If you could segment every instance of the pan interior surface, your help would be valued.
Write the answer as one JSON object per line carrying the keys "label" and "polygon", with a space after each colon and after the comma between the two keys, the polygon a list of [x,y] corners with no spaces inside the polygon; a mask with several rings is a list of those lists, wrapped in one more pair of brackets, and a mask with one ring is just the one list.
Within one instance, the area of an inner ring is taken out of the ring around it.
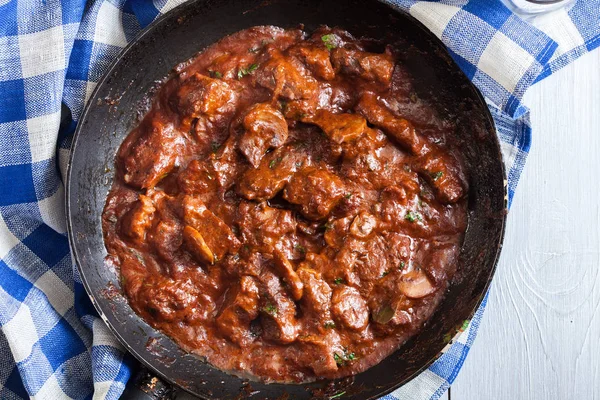
{"label": "pan interior surface", "polygon": [[[199,1],[184,4],[154,23],[124,52],[98,85],[82,117],[73,143],[67,183],[67,204],[69,235],[72,249],[85,286],[101,316],[130,352],[164,378],[202,398],[223,399],[244,397],[254,391],[259,398],[328,398],[345,391],[344,398],[353,399],[376,398],[401,386],[433,362],[447,343],[447,334],[452,334],[473,314],[483,297],[493,274],[501,245],[505,222],[506,192],[502,159],[492,120],[482,97],[451,59],[442,43],[414,19],[376,0],[327,0],[311,2],[296,0],[276,0],[260,3],[250,0]],[[298,27],[301,22],[309,32],[321,25],[338,26],[358,37],[370,37],[407,49],[402,59],[413,75],[419,96],[425,98],[436,97],[440,112],[449,113],[454,118],[469,177],[469,225],[461,252],[458,270],[440,306],[420,332],[394,353],[379,364],[360,374],[339,380],[297,385],[251,383],[213,368],[198,357],[185,353],[169,338],[152,328],[133,312],[120,292],[118,271],[107,262],[101,226],[101,213],[114,176],[114,157],[121,143],[147,107],[149,95],[174,67],[224,36],[257,25],[275,25],[286,28]]]}

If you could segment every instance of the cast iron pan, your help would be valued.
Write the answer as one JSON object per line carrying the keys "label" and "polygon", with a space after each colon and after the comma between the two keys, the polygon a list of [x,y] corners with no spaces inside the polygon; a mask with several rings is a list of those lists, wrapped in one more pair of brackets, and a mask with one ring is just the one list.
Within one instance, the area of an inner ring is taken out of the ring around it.
{"label": "cast iron pan", "polygon": [[[178,7],[148,27],[137,40],[124,50],[96,88],[81,118],[72,146],[67,188],[67,207],[70,244],[86,289],[100,315],[126,348],[144,364],[161,377],[202,398],[221,399],[243,398],[253,393],[252,398],[285,399],[327,398],[345,392],[343,399],[366,399],[377,398],[401,386],[433,362],[447,343],[448,334],[453,335],[464,320],[470,318],[480,303],[491,280],[502,243],[506,211],[506,193],[504,167],[492,119],[481,95],[452,60],[443,44],[420,23],[404,13],[376,0],[276,0],[260,2],[249,0],[228,0],[206,1],[196,0]],[[134,313],[120,292],[118,272],[103,262],[106,255],[101,228],[101,213],[113,179],[115,153],[124,138],[135,125],[148,102],[147,93],[178,64],[224,36],[252,26],[270,24],[288,28],[302,24],[308,32],[322,24],[344,28],[357,36],[366,36],[407,47],[402,57],[416,79],[419,98],[437,96],[439,109],[457,121],[456,135],[460,138],[469,176],[469,225],[461,252],[458,271],[441,305],[421,332],[381,363],[356,376],[335,381],[322,381],[311,384],[293,385],[251,383],[213,368],[198,357],[184,352],[169,338],[149,326]]]}

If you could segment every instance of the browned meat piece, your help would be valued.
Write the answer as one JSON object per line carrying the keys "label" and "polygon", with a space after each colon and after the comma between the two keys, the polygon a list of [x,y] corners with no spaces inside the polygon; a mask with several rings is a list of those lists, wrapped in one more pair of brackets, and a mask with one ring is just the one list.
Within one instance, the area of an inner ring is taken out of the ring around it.
{"label": "browned meat piece", "polygon": [[349,227],[353,220],[353,217],[346,217],[331,221],[325,224],[325,229],[324,238],[328,246],[331,246],[332,248],[339,249],[343,246]]}
{"label": "browned meat piece", "polygon": [[357,331],[363,330],[367,325],[369,321],[369,313],[367,305],[365,301],[357,290],[351,286],[341,285],[334,291],[332,298],[332,311],[336,320],[349,329]]}
{"label": "browned meat piece", "polygon": [[290,262],[280,250],[275,250],[273,254],[274,254],[274,263],[278,273],[281,275],[284,281],[287,285],[292,295],[293,299],[297,301],[301,299],[303,295],[303,284]]}
{"label": "browned meat piece", "polygon": [[238,152],[236,148],[235,139],[231,136],[217,151],[210,156],[210,163],[216,174],[216,180],[223,192],[230,189],[235,184],[235,180],[239,178],[238,176],[241,172],[243,168],[242,156]]}
{"label": "browned meat piece", "polygon": [[331,80],[335,78],[335,72],[330,60],[330,54],[328,50],[322,46],[318,46],[314,44],[302,44],[304,45],[295,46],[288,50],[289,54],[299,58],[313,73],[317,77],[326,80]]}
{"label": "browned meat piece", "polygon": [[[175,167],[182,152],[185,141],[180,132],[174,128],[173,124],[169,122],[162,123],[158,115],[152,117],[148,115],[137,129],[139,135],[126,154],[121,154],[123,170],[123,180],[128,184],[138,189],[150,188],[154,186],[162,179]],[[124,143],[123,149],[127,148]]]}
{"label": "browned meat piece", "polygon": [[234,285],[227,294],[224,305],[216,319],[216,325],[218,329],[224,336],[243,347],[254,339],[250,331],[250,322],[258,317],[259,290],[254,278],[247,276],[243,276],[238,284]]}
{"label": "browned meat piece", "polygon": [[430,183],[433,188],[437,198],[444,203],[455,203],[465,196],[466,192],[466,185],[461,175],[460,169],[456,160],[448,154],[441,154],[433,156],[426,156],[418,165],[420,174]]}
{"label": "browned meat piece", "polygon": [[149,197],[140,194],[138,199],[131,208],[124,216],[121,225],[121,230],[123,234],[137,241],[143,241],[146,235],[146,231],[151,227],[156,209],[152,201]]}
{"label": "browned meat piece", "polygon": [[343,152],[344,160],[351,161],[361,156],[374,153],[374,151],[385,146],[388,142],[387,138],[383,132],[378,129],[372,129],[367,127],[362,134],[355,141],[343,143]]}
{"label": "browned meat piece", "polygon": [[321,278],[321,274],[308,266],[312,263],[309,261],[303,263],[301,267],[297,269],[297,274],[304,285],[304,293],[302,301],[303,311],[310,314],[304,316],[307,321],[315,321],[320,325],[331,320],[329,308],[330,306],[332,291],[329,285]]}
{"label": "browned meat piece", "polygon": [[260,281],[261,297],[261,322],[263,330],[263,338],[270,341],[284,344],[293,342],[298,337],[298,325],[295,317],[296,309],[294,302],[286,295],[285,291],[281,286],[279,278],[271,272],[267,271],[259,277]]}
{"label": "browned meat piece", "polygon": [[189,280],[185,281],[175,281],[171,279],[162,277],[149,281],[145,281],[137,295],[137,299],[144,310],[157,320],[168,322],[180,321],[185,322],[199,322],[208,318],[214,313],[214,304],[205,296],[203,296],[199,289]]}
{"label": "browned meat piece", "polygon": [[288,135],[288,128],[286,120],[280,111],[268,104],[260,103],[251,107],[243,119],[243,124],[245,131],[239,140],[238,145],[240,150],[255,168],[259,167],[260,162],[268,149],[280,147],[286,142]]}
{"label": "browned meat piece", "polygon": [[243,242],[253,247],[256,247],[259,251],[272,252],[276,245],[286,236],[296,231],[296,221],[290,210],[286,210],[270,207],[265,203],[258,204],[247,202],[242,202],[239,207],[238,212],[239,218],[240,234]]}
{"label": "browned meat piece", "polygon": [[[202,248],[202,239],[212,254],[212,263],[219,261],[229,252],[236,252],[240,245],[239,241],[232,232],[230,228],[221,219],[216,216],[198,199],[186,195],[183,199],[183,218],[185,223],[198,232],[199,236],[187,228],[187,235],[186,244],[191,244],[195,250],[193,254],[198,255],[197,251],[202,251],[210,261],[210,255]],[[202,256],[201,261],[208,262]]]}
{"label": "browned meat piece", "polygon": [[214,193],[217,187],[216,173],[210,164],[206,161],[192,160],[185,170],[178,175],[178,187],[183,193],[190,194],[197,196],[208,195]]}
{"label": "browned meat piece", "polygon": [[332,350],[341,347],[339,344],[339,336],[335,334],[331,329],[326,335],[310,335],[298,338],[298,353],[296,359],[299,364],[309,366],[313,371],[316,376],[320,378],[338,371],[338,366],[334,354]]}
{"label": "browned meat piece", "polygon": [[438,287],[448,283],[448,278],[453,276],[456,270],[459,251],[459,245],[452,243],[434,242],[433,246],[422,264],[422,268],[433,283]]}
{"label": "browned meat piece", "polygon": [[223,80],[215,79],[197,73],[184,80],[170,99],[169,103],[172,109],[184,117],[184,124],[192,119],[202,116],[209,118],[232,111],[235,107],[235,102],[236,96],[227,83]]}
{"label": "browned meat piece", "polygon": [[388,52],[381,54],[369,53],[358,50],[345,48],[337,48],[332,50],[331,57],[333,65],[336,70],[348,75],[360,76],[362,78],[369,81],[376,81],[387,86],[390,84],[395,64],[392,54]]}
{"label": "browned meat piece", "polygon": [[274,100],[280,97],[290,100],[310,99],[316,96],[318,87],[317,81],[308,73],[300,61],[293,58],[286,58],[278,51],[273,51],[271,58],[254,73],[256,83],[272,91]]}
{"label": "browned meat piece", "polygon": [[295,174],[286,186],[284,190],[283,197],[291,203],[300,205],[302,214],[310,219],[320,219],[326,217],[345,194],[343,181],[335,175],[323,170],[308,168]]}
{"label": "browned meat piece", "polygon": [[304,156],[294,151],[293,147],[285,146],[270,153],[262,160],[258,168],[248,169],[239,179],[237,190],[240,195],[249,200],[263,201],[273,198],[286,184],[304,160]]}
{"label": "browned meat piece", "polygon": [[355,110],[365,116],[369,123],[381,128],[387,134],[397,141],[401,145],[409,150],[413,153],[419,155],[425,153],[428,149],[425,141],[419,137],[411,123],[405,119],[396,117],[392,112],[379,102],[376,94],[369,92],[365,92],[361,98]]}
{"label": "browned meat piece", "polygon": [[183,242],[185,243],[186,247],[195,258],[202,262],[210,264],[214,264],[217,260],[217,258],[210,248],[208,246],[202,235],[195,229],[190,226],[186,226],[183,231]]}
{"label": "browned meat piece", "polygon": [[365,130],[367,128],[366,121],[362,116],[355,114],[350,114],[346,113],[342,114],[336,114],[323,110],[318,110],[314,116],[307,116],[301,120],[304,122],[313,123],[321,128],[332,141],[338,144],[355,141]]}
{"label": "browned meat piece", "polygon": [[172,218],[167,220],[161,220],[153,229],[151,238],[151,242],[155,247],[159,256],[166,261],[172,261],[175,254],[182,244],[182,228],[180,223]]}

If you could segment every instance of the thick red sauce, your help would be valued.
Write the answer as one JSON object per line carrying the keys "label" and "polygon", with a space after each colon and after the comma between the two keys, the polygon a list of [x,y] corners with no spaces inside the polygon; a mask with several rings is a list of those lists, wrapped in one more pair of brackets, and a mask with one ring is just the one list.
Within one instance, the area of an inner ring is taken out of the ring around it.
{"label": "thick red sauce", "polygon": [[134,310],[152,326],[168,334],[184,348],[202,356],[218,368],[267,381],[299,382],[357,374],[382,360],[418,331],[435,309],[457,267],[457,259],[467,221],[465,196],[467,187],[460,156],[452,143],[454,126],[414,93],[411,76],[396,57],[399,51],[371,41],[355,39],[345,31],[324,27],[309,35],[299,29],[285,30],[274,27],[256,27],[228,36],[180,66],[154,97],[151,109],[123,143],[117,155],[117,173],[103,213],[103,229],[109,256],[120,268],[123,290]]}

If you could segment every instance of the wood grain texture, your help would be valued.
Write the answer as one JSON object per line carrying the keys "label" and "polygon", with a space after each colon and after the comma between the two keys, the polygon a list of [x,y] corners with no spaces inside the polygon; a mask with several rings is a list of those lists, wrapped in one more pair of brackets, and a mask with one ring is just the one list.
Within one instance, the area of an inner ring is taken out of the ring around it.
{"label": "wood grain texture", "polygon": [[600,400],[600,208],[600,50],[586,55],[530,89],[524,101],[530,107],[533,130],[532,148],[509,215],[504,249],[477,339],[452,389],[451,400],[493,399],[502,400],[575,399]]}

